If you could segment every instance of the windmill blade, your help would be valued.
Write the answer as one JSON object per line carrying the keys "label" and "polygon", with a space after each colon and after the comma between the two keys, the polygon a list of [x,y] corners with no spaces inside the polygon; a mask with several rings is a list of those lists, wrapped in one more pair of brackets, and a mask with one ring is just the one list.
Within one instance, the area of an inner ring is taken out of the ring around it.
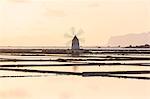
{"label": "windmill blade", "polygon": [[72,27],[71,30],[71,32],[73,36],[77,34],[74,33],[76,32],[74,27]]}
{"label": "windmill blade", "polygon": [[81,43],[85,43],[85,39],[83,38],[79,38],[79,39]]}
{"label": "windmill blade", "polygon": [[73,35],[71,35],[67,33],[66,34],[65,32],[64,37],[69,38],[73,38]]}
{"label": "windmill blade", "polygon": [[72,41],[70,39],[69,41],[67,41],[66,45],[69,49],[71,45],[71,43]]}
{"label": "windmill blade", "polygon": [[79,36],[85,32],[81,29],[80,28],[76,35]]}

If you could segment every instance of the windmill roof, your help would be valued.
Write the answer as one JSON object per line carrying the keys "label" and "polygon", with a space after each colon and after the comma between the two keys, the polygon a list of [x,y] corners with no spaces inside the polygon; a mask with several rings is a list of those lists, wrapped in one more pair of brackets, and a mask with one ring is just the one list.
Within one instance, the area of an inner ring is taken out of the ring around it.
{"label": "windmill roof", "polygon": [[73,40],[76,39],[78,40],[77,36],[75,35],[73,39]]}

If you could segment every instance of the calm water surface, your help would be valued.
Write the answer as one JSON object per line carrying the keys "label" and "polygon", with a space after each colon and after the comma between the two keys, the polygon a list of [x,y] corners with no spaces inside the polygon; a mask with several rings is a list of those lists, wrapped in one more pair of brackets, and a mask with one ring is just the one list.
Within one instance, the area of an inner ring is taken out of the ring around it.
{"label": "calm water surface", "polygon": [[[0,72],[0,76],[21,76],[28,75],[44,75],[41,77],[31,77],[9,78],[11,77],[4,78],[0,78],[0,99],[84,99],[82,98],[89,99],[150,99],[150,80],[144,80],[116,78],[104,77],[90,77],[70,76],[62,75],[31,73],[23,72],[7,71],[1,70]],[[131,70],[150,70],[150,66],[129,66],[124,66],[83,66],[79,66],[76,68],[76,72],[95,71],[121,71],[126,70],[124,71]],[[0,54],[0,59],[31,59],[29,60],[40,59],[42,60],[49,59],[91,59],[91,57],[71,57],[67,55],[58,55],[36,56],[16,56]],[[17,61],[6,62],[2,61],[4,62],[0,62],[0,65],[25,64],[23,65],[30,64],[42,64],[40,65],[49,64],[71,64],[72,62],[39,61],[25,61],[15,62]],[[74,67],[71,66],[67,67],[68,66],[62,67],[53,67],[39,66],[37,67],[19,67],[19,69],[28,69],[58,71],[69,71],[74,72]],[[149,63],[150,65],[150,60],[143,60],[135,61],[129,60],[131,61],[87,61],[85,62],[112,63],[116,62],[123,63]],[[150,57],[150,55],[109,55],[109,56],[126,57]],[[131,75],[134,76],[139,76],[150,77],[150,74],[145,74],[141,75],[137,74],[139,75]],[[87,56],[108,56],[108,55],[103,54],[105,55],[84,55]],[[78,61],[78,63],[84,63],[84,61]]]}

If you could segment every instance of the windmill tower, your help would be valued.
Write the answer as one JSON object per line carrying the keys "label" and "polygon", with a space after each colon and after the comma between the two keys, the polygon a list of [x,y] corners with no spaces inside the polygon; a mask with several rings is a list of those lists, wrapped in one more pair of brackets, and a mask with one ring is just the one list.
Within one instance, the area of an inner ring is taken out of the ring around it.
{"label": "windmill tower", "polygon": [[[80,28],[77,32],[73,26],[70,30],[72,31],[68,34],[67,32],[64,36],[70,38],[69,43],[69,45],[71,45],[71,48],[69,51],[69,55],[70,53],[72,57],[76,57],[79,56],[81,52],[80,47],[80,40],[82,43],[82,39],[77,37],[79,37],[79,34],[80,36],[83,32],[82,28],[81,30]],[[77,69],[76,65],[75,67],[74,65],[73,70],[76,71]],[[71,43],[72,44],[70,44],[70,43]],[[70,47],[70,46],[69,46],[69,47]]]}
{"label": "windmill tower", "polygon": [[80,50],[80,47],[79,40],[76,35],[75,35],[72,40],[72,48],[70,49],[75,50]]}
{"label": "windmill tower", "polygon": [[[81,42],[84,41],[80,38],[79,37],[83,32],[82,28],[81,30],[80,28],[77,32],[73,26],[70,30],[70,33],[66,33],[64,36],[68,38],[70,38],[69,43],[68,41],[69,45],[71,45],[71,51],[74,52],[78,52],[80,49],[80,40]],[[72,44],[70,44],[70,43],[71,43]]]}

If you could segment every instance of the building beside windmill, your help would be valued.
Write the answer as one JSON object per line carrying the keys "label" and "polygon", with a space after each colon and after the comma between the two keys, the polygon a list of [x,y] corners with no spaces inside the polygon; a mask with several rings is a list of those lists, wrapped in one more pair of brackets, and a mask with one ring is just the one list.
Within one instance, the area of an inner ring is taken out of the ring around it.
{"label": "building beside windmill", "polygon": [[73,39],[72,40],[72,50],[79,50],[80,48],[79,40],[76,35],[75,35]]}

